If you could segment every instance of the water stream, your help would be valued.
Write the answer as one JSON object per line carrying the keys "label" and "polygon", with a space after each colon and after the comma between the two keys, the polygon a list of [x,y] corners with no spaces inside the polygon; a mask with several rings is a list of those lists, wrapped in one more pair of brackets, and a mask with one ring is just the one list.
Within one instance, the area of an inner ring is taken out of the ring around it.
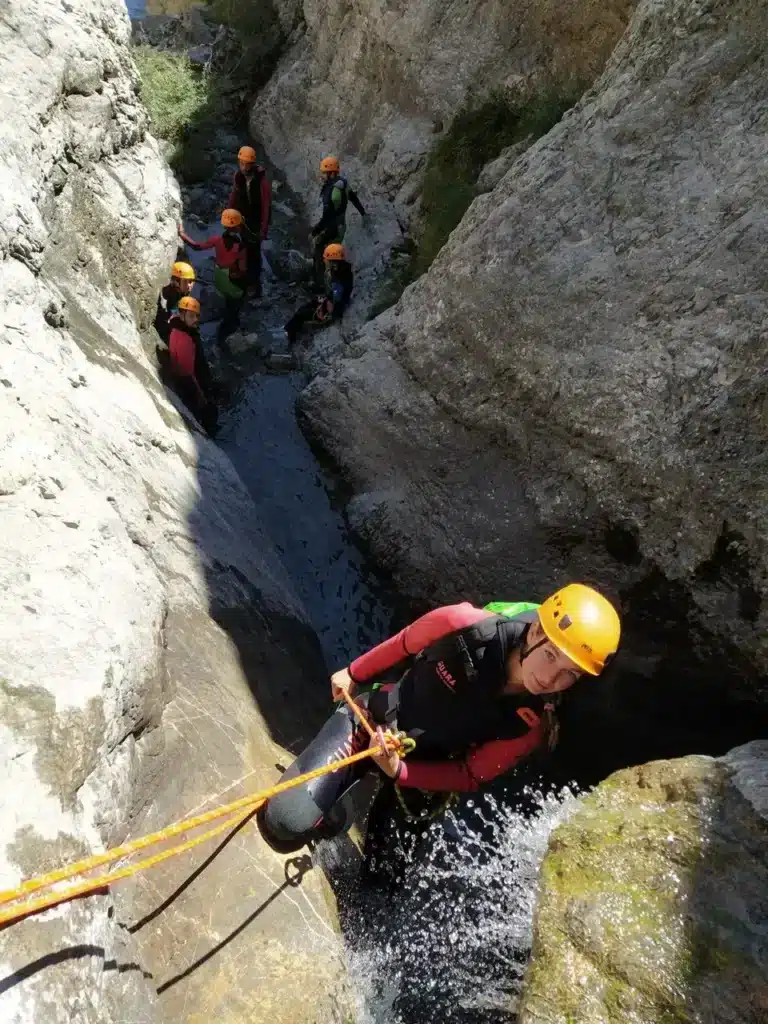
{"label": "water stream", "polygon": [[358,1024],[509,1024],[513,1020],[530,948],[538,871],[552,830],[569,816],[576,805],[576,795],[566,787],[558,792],[527,791],[525,808],[514,808],[487,794],[467,800],[458,815],[451,813],[428,829],[427,851],[413,866],[404,887],[395,900],[366,894],[361,898],[350,896],[345,923],[350,971],[358,992]]}
{"label": "water stream", "polygon": [[[359,995],[358,1024],[423,1024],[439,1019],[458,1024],[508,1024],[529,947],[536,874],[550,831],[565,814],[575,798],[567,791],[559,795],[528,794],[516,811],[491,796],[465,801],[454,815],[435,825],[403,891],[392,901],[341,883],[341,903],[349,945],[349,969]],[[196,268],[204,318],[201,331],[211,365],[225,393],[217,443],[227,453],[252,496],[258,515],[287,569],[321,641],[329,668],[348,663],[350,657],[390,634],[395,597],[372,572],[347,529],[335,494],[337,483],[319,464],[297,425],[295,400],[306,379],[301,371],[270,371],[273,358],[291,355],[282,325],[304,296],[301,283],[286,278],[300,276],[308,232],[298,203],[274,168],[269,171],[277,185],[269,243],[264,246],[263,297],[246,305],[241,318],[242,330],[221,346],[216,340],[220,308],[212,284],[212,260],[208,253],[185,253]],[[209,184],[184,189],[187,231],[198,240],[219,231],[216,213],[225,199],[238,139],[222,132],[209,146],[217,167]],[[335,843],[326,843],[315,854],[333,876]]]}
{"label": "water stream", "polygon": [[[358,1024],[425,1024],[439,1019],[458,1024],[508,1024],[529,946],[536,874],[550,832],[574,801],[567,791],[563,795],[529,796],[526,812],[510,809],[490,796],[464,802],[455,815],[434,826],[405,889],[394,901],[359,891],[353,881],[346,892],[333,863],[338,851],[334,843],[321,844],[315,855],[337,879],[348,944],[349,970],[358,998]],[[208,358],[223,393],[217,443],[227,453],[252,497],[261,522],[284,563],[320,640],[329,668],[337,667],[391,633],[396,597],[370,568],[346,527],[337,494],[337,481],[320,465],[296,423],[295,401],[307,378],[300,370],[275,372],[273,358],[291,354],[281,326],[306,296],[299,280],[309,232],[299,204],[274,168],[268,170],[276,183],[270,238],[264,247],[263,297],[244,306],[240,332],[222,346],[215,340],[221,308],[213,287],[213,261],[209,253],[185,252],[199,274],[195,292],[204,307],[201,331]],[[234,154],[245,139],[223,130],[206,145],[215,170],[207,183],[183,187],[185,230],[197,240],[219,232],[218,212],[224,204],[234,168]],[[133,18],[144,14],[143,0],[126,0]]]}

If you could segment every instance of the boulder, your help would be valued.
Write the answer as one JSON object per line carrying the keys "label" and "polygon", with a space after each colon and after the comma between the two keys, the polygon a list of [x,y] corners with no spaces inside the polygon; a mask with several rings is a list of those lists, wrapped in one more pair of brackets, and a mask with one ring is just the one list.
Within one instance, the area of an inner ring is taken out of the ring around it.
{"label": "boulder", "polygon": [[541,870],[532,954],[518,1024],[654,1024],[664,1021],[716,1024],[723,1021],[760,1021],[768,1018],[768,743],[758,741],[734,750],[721,759],[691,756],[677,761],[655,762],[614,774],[582,801],[580,809],[553,833]]}

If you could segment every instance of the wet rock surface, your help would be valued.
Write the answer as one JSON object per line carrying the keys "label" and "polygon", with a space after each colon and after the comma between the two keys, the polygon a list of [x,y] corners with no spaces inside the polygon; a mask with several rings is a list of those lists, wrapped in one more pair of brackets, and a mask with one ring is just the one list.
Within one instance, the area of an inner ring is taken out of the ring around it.
{"label": "wet rock surface", "polygon": [[576,813],[553,833],[541,870],[532,959],[519,1018],[521,1024],[653,1024],[665,1020],[707,1024],[724,1021],[759,1022],[768,1014],[768,775],[768,741],[739,747],[720,760],[701,757],[654,763],[616,773],[580,804]]}
{"label": "wet rock surface", "polygon": [[694,6],[672,1],[642,4],[599,82],[553,131],[525,152],[490,193],[477,198],[428,273],[353,341],[349,351],[311,385],[301,400],[308,427],[344,469],[356,493],[349,514],[409,593],[451,600],[457,595],[542,594],[566,577],[586,577],[621,590],[635,625],[666,601],[670,616],[652,623],[634,668],[642,677],[681,675],[666,663],[677,624],[700,659],[700,678],[733,671],[733,695],[763,696],[766,649],[765,444],[765,292],[762,252],[766,226],[766,5],[716,3]]}

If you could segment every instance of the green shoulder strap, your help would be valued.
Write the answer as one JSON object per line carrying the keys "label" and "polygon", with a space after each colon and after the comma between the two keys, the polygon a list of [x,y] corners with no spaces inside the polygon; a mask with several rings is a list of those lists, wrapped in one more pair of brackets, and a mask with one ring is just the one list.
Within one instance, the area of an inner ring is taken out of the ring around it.
{"label": "green shoulder strap", "polygon": [[501,615],[511,618],[519,614],[537,609],[540,605],[535,603],[525,602],[502,602],[492,602],[486,605],[483,609],[497,615]]}

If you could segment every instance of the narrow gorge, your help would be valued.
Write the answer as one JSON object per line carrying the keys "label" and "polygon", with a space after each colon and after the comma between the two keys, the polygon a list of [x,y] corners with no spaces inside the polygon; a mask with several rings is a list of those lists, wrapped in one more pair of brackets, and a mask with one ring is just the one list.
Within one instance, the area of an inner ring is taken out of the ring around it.
{"label": "narrow gorge", "polygon": [[[499,781],[431,827],[429,851],[397,898],[383,906],[356,893],[356,847],[339,839],[284,858],[266,847],[250,818],[191,854],[0,929],[0,1019],[4,1022],[272,1022],[276,1024],[620,1024],[759,1024],[768,1018],[768,530],[768,289],[768,3],[737,0],[566,0],[365,0],[337,5],[323,0],[146,0],[6,0],[0,12],[3,63],[0,252],[0,510],[2,518],[0,889],[272,785],[332,711],[327,675],[426,609],[460,601],[539,600],[571,578],[594,583],[620,604],[625,634],[619,655],[601,680],[576,686],[564,702],[555,755]],[[221,430],[212,440],[157,373],[152,316],[178,247],[177,224],[200,236],[215,230],[241,143],[255,144],[272,180],[273,221],[264,251],[264,290],[227,346],[215,343],[219,315],[209,261],[194,253],[206,346],[221,398]],[[308,230],[317,208],[317,163],[336,152],[368,213],[349,212],[345,243],[356,273],[354,301],[342,321],[291,347],[281,326],[307,292]]]}

